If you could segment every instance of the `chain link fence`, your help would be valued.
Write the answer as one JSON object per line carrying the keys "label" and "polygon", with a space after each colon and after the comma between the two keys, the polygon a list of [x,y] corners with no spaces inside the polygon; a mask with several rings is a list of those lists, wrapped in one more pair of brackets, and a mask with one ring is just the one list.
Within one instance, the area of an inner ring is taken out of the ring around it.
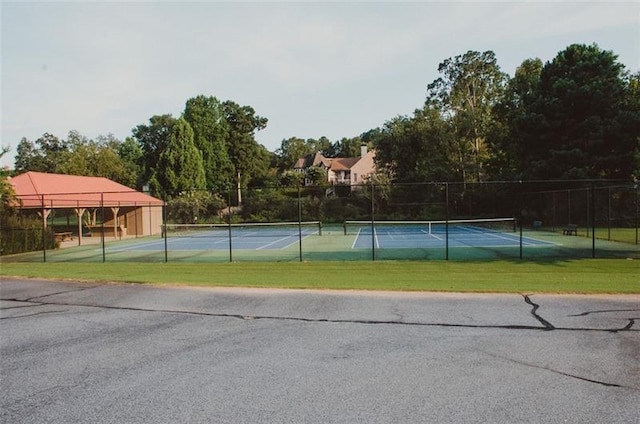
{"label": "chain link fence", "polygon": [[269,187],[224,190],[215,192],[192,190],[174,199],[145,204],[116,201],[118,196],[87,192],[82,198],[41,196],[18,198],[16,222],[30,221],[29,253],[17,254],[6,246],[23,236],[24,224],[1,228],[3,261],[93,261],[98,262],[141,261],[162,262],[185,261],[192,262],[366,260],[512,260],[530,259],[557,260],[599,257],[640,258],[639,231],[639,190],[637,184],[606,181],[542,181],[538,182],[439,183],[386,185]]}

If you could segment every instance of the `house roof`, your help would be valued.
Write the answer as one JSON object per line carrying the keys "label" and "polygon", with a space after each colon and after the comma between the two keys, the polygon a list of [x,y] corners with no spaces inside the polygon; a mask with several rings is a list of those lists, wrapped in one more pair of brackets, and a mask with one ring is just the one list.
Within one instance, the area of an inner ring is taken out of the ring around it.
{"label": "house roof", "polygon": [[46,208],[50,209],[63,208],[88,207],[161,206],[163,201],[125,186],[103,177],[92,177],[34,172],[30,171],[9,179],[22,208]]}
{"label": "house roof", "polygon": [[353,157],[349,158],[334,158],[331,164],[330,170],[334,171],[346,171],[351,169],[361,158],[359,157]]}

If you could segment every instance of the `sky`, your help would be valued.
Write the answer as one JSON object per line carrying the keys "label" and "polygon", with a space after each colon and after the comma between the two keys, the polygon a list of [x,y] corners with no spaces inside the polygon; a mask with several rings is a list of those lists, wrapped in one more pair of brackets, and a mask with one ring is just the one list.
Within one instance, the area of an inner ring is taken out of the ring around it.
{"label": "sky", "polygon": [[112,134],[123,141],[137,125],[146,124],[153,115],[170,114],[179,118],[188,99],[201,94],[252,106],[258,115],[268,118],[267,128],[257,133],[255,138],[272,152],[279,148],[283,139],[328,137],[331,141],[357,136],[399,115],[409,115],[424,104],[428,84],[439,77],[438,64],[470,50],[495,52],[500,68],[512,77],[517,66],[530,57],[549,61],[572,43],[593,44],[614,52],[629,72],[640,72],[640,2],[605,1],[515,1],[311,2],[117,1],[15,2],[2,0],[0,9],[1,31],[1,145],[11,149],[0,161],[0,166],[13,166],[17,145],[23,137],[33,141],[48,132],[64,139],[72,129],[90,138]]}

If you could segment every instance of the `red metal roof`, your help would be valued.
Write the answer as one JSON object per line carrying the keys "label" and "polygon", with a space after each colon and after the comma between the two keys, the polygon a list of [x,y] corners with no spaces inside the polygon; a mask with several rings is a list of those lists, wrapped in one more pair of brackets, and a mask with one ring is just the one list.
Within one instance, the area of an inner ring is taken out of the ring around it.
{"label": "red metal roof", "polygon": [[103,177],[92,177],[34,172],[30,171],[9,179],[20,202],[22,208],[64,208],[87,207],[162,206],[163,201],[120,184]]}

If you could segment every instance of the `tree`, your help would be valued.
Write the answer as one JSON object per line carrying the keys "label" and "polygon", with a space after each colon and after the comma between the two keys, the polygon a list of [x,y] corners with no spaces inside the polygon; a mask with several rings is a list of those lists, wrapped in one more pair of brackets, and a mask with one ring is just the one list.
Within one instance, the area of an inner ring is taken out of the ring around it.
{"label": "tree", "polygon": [[629,97],[631,93],[624,72],[624,66],[617,61],[617,57],[613,52],[601,50],[597,45],[574,44],[562,51],[542,69],[536,97],[528,109],[520,129],[526,135],[525,144],[520,151],[522,163],[526,164],[526,176],[530,178],[557,179],[607,178],[630,178],[635,167],[635,156],[638,150],[638,111]]}
{"label": "tree", "polygon": [[202,152],[207,188],[220,190],[229,186],[234,172],[232,163],[229,159],[225,142],[228,128],[226,123],[224,107],[218,99],[212,96],[200,95],[187,100],[183,116],[193,130],[195,146]]}
{"label": "tree", "polygon": [[[3,217],[7,217],[9,215],[14,213],[14,209],[11,204],[13,199],[14,193],[12,185],[8,182],[8,174],[4,170],[0,170],[0,228],[4,226],[5,222],[2,221]],[[9,151],[9,147],[3,147],[0,151],[0,159]]]}
{"label": "tree", "polygon": [[143,153],[141,148],[132,137],[128,137],[117,147],[117,152],[123,164],[124,170],[123,170],[127,180],[133,183],[127,185],[138,189],[142,189],[145,182],[141,180],[143,169]]}
{"label": "tree", "polygon": [[161,153],[165,150],[168,144],[176,119],[168,114],[163,115],[155,115],[150,118],[148,125],[140,125],[132,130],[133,136],[138,143],[142,151],[142,169],[141,181],[143,185],[148,184],[151,194],[156,195],[160,194],[161,190],[157,175],[157,170]]}
{"label": "tree", "polygon": [[25,138],[21,140],[17,147],[17,154],[15,160],[15,170],[19,172],[32,171],[54,173],[60,173],[59,167],[66,162],[67,157],[69,150],[67,143],[52,134],[45,133],[33,143]]}
{"label": "tree", "polygon": [[396,181],[404,183],[411,182],[445,181],[452,178],[451,163],[449,158],[450,144],[453,136],[447,123],[443,118],[442,114],[436,107],[426,107],[421,110],[416,110],[413,117],[397,117],[386,123],[381,133],[377,135],[374,144],[376,151],[376,163],[378,170],[386,169],[395,177]]}
{"label": "tree", "polygon": [[509,80],[500,101],[495,106],[493,112],[494,118],[491,123],[488,140],[493,154],[488,164],[488,173],[497,180],[513,180],[522,179],[526,164],[518,162],[522,156],[520,149],[524,148],[526,135],[521,129],[526,124],[528,109],[535,99],[537,95],[538,86],[543,65],[541,59],[535,58],[526,60],[516,69],[514,77]]}
{"label": "tree", "polygon": [[358,137],[348,138],[343,138],[339,141],[334,144],[334,151],[336,157],[356,157],[360,156],[361,152],[361,148],[363,145],[367,145],[367,147],[372,147],[367,143],[359,136]]}
{"label": "tree", "polygon": [[235,172],[235,178],[238,200],[238,205],[242,204],[241,187],[249,182],[253,175],[260,173],[265,174],[270,158],[264,154],[264,150],[256,141],[254,136],[256,131],[266,128],[267,119],[256,115],[254,109],[249,106],[241,106],[231,101],[223,102],[224,113],[227,125],[226,146],[229,159],[233,165]]}
{"label": "tree", "polygon": [[167,198],[177,197],[182,193],[206,188],[206,181],[202,157],[194,143],[194,135],[193,131],[186,120],[179,118],[173,127],[169,143],[160,155],[158,166],[158,179],[161,185],[163,192]]}
{"label": "tree", "polygon": [[632,160],[634,169],[631,176],[635,182],[640,181],[640,71],[630,75],[626,78],[626,91],[625,100],[623,106],[624,111],[621,118],[622,124],[628,134],[635,139],[635,146]]}
{"label": "tree", "polygon": [[15,171],[19,173],[30,171],[37,171],[42,172],[46,171],[44,161],[42,154],[38,149],[33,142],[23,137],[17,146],[14,167]]}
{"label": "tree", "polygon": [[463,181],[483,181],[485,174],[484,168],[490,154],[487,149],[486,140],[492,118],[492,108],[499,99],[506,77],[497,64],[495,54],[491,51],[482,52],[468,51],[467,53],[446,60],[439,65],[438,70],[443,76],[428,85],[428,92],[426,106],[433,106],[440,110],[453,129],[455,135],[453,147]]}
{"label": "tree", "polygon": [[298,160],[299,159],[305,157],[310,154],[314,153],[314,146],[308,144],[304,139],[296,137],[292,137],[287,139],[282,139],[280,148],[276,152],[276,153],[280,159],[279,165],[280,171],[291,170]]}

